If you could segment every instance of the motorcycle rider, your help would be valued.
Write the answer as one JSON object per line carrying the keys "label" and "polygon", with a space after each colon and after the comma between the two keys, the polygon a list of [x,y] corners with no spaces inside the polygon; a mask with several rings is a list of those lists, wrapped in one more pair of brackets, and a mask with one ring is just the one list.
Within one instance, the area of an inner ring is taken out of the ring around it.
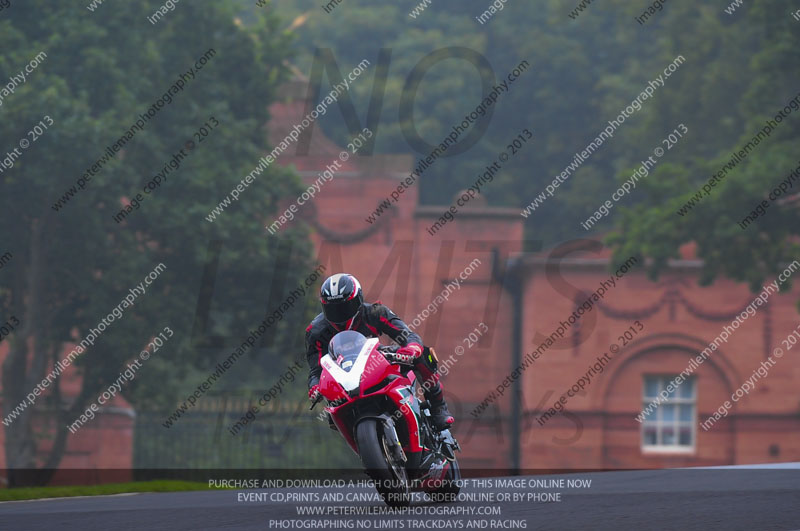
{"label": "motorcycle rider", "polygon": [[433,357],[424,356],[421,338],[415,333],[393,312],[381,303],[365,303],[359,281],[352,274],[340,273],[328,277],[321,287],[320,296],[323,311],[315,317],[306,329],[306,356],[309,367],[308,383],[310,400],[315,401],[319,395],[319,381],[321,373],[320,358],[327,353],[330,340],[340,331],[354,330],[368,337],[379,337],[383,332],[401,346],[393,357],[413,364],[413,371],[423,386],[424,395],[431,407],[431,417],[437,430],[449,429],[455,418],[450,414],[443,396]]}

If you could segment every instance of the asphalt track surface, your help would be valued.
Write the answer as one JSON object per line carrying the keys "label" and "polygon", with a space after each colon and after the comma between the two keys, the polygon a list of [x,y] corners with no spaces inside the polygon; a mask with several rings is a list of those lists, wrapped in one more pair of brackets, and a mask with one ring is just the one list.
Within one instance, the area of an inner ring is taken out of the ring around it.
{"label": "asphalt track surface", "polygon": [[[420,500],[412,504],[413,510],[424,514],[327,515],[323,516],[298,515],[298,507],[321,506],[332,513],[355,510],[376,512],[387,509],[381,501],[305,503],[287,502],[286,497],[318,494],[375,497],[372,487],[293,488],[246,490],[223,490],[177,493],[134,494],[0,503],[0,530],[166,529],[170,530],[229,529],[495,529],[509,528],[568,530],[584,529],[767,530],[800,530],[800,470],[718,470],[686,469],[587,473],[550,476],[516,476],[514,480],[591,480],[591,485],[578,488],[498,488],[494,478],[491,487],[468,480],[462,491],[464,497],[485,497],[503,492],[518,498],[539,493],[560,494],[560,501],[462,501],[449,504],[437,504]],[[468,511],[474,510],[472,515],[430,514],[437,511]],[[477,515],[478,510],[485,512],[501,511],[499,515]],[[270,501],[270,496],[284,501]]]}

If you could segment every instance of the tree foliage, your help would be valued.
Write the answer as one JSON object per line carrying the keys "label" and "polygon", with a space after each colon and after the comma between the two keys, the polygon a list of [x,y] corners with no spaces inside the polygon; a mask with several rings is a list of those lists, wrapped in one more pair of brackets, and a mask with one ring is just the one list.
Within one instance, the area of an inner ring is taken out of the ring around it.
{"label": "tree foliage", "polygon": [[[16,315],[22,324],[8,340],[10,349],[2,368],[3,416],[24,400],[70,345],[84,338],[160,262],[167,268],[75,363],[83,379],[77,397],[62,394],[63,378],[58,378],[35,408],[27,408],[5,431],[7,466],[12,469],[53,468],[58,465],[68,437],[67,428],[166,325],[176,333],[143,367],[121,393],[137,407],[166,407],[198,383],[183,378],[195,368],[212,366],[225,347],[201,350],[192,334],[204,273],[216,241],[220,243],[209,329],[234,341],[247,333],[282,295],[270,292],[269,263],[284,263],[286,285],[301,283],[311,269],[307,236],[300,226],[289,228],[289,238],[297,241],[291,257],[285,247],[268,248],[263,226],[282,198],[300,191],[299,179],[289,170],[271,165],[211,224],[205,217],[257,164],[267,147],[264,127],[277,86],[285,79],[290,37],[276,17],[264,11],[246,28],[234,18],[236,13],[221,3],[182,3],[154,26],[146,20],[158,6],[151,2],[104,3],[90,13],[85,2],[15,2],[0,21],[0,78],[7,79],[43,50],[48,56],[1,107],[0,134],[3,149],[14,147],[46,114],[54,122],[1,177],[0,211],[5,229],[3,245],[14,257],[0,273],[0,302],[5,316]],[[189,82],[61,210],[50,208],[135,121],[211,48],[216,52]],[[119,225],[112,219],[189,141],[196,142],[186,159]],[[268,365],[255,350],[248,355],[257,361],[247,369],[232,370],[225,378],[259,377],[256,367]],[[280,324],[270,331],[279,347],[299,333]],[[51,437],[55,441],[48,459],[37,461],[37,446]],[[193,135],[212,118],[219,123],[202,141]],[[32,422],[33,410],[41,411],[46,423]]]}
{"label": "tree foliage", "polygon": [[[295,2],[275,1],[275,9],[298,18],[297,62],[306,67],[317,47],[331,47],[340,64],[353,64],[381,47],[391,48],[392,56],[377,146],[380,152],[414,151],[403,136],[397,110],[406,77],[416,63],[434,50],[448,46],[467,46],[486,56],[499,80],[522,59],[531,62],[531,68],[497,105],[485,135],[468,152],[438,161],[420,181],[422,202],[449,205],[454,192],[473,183],[479,170],[493,159],[524,126],[534,131],[536,144],[519,152],[483,191],[492,203],[523,208],[529,204],[626,106],[680,54],[686,61],[574,174],[525,221],[529,238],[551,243],[571,238],[615,232],[611,240],[619,257],[640,254],[653,258],[651,273],[656,276],[685,243],[696,242],[698,255],[706,261],[702,281],[709,282],[720,273],[755,286],[797,253],[790,242],[797,233],[797,209],[778,205],[744,232],[736,224],[797,166],[798,113],[792,116],[686,217],[674,212],[785,104],[800,91],[798,23],[781,0],[754,0],[728,16],[718,4],[668,3],[641,25],[635,19],[647,7],[621,0],[590,4],[575,20],[568,16],[574,5],[554,0],[537,2],[535,9],[521,2],[509,2],[482,25],[475,20],[492,3],[485,0],[465,0],[454,10],[450,4],[432,4],[415,18],[408,16],[415,4],[375,7],[363,0],[348,0],[328,14],[311,0]],[[416,127],[430,143],[436,142],[480,100],[480,79],[471,65],[455,59],[441,62],[427,74],[416,96]],[[680,122],[690,130],[685,139],[658,161],[658,166],[589,233],[580,226]],[[352,89],[358,111],[365,113],[373,85],[360,79]],[[340,115],[333,115],[324,124],[332,136],[346,137]]]}

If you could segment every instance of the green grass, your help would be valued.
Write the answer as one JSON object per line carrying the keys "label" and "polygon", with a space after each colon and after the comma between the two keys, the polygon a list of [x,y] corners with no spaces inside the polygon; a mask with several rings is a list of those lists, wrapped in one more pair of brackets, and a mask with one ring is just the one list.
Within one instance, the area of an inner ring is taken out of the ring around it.
{"label": "green grass", "polygon": [[107,484],[99,485],[77,486],[29,487],[4,489],[0,489],[0,501],[7,501],[64,497],[105,495],[125,493],[148,492],[169,492],[207,490],[214,490],[204,483],[172,480],[151,481]]}

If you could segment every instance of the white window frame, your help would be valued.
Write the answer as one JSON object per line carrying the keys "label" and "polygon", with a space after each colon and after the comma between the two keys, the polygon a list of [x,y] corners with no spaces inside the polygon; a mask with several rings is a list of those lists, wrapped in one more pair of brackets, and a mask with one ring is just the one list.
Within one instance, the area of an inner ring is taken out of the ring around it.
{"label": "white window frame", "polygon": [[[692,376],[684,380],[675,391],[675,396],[661,402],[651,414],[652,420],[642,420],[640,434],[640,447],[643,453],[650,454],[691,454],[696,451],[697,433],[697,380]],[[644,410],[656,398],[646,396],[648,379],[656,379],[659,385],[656,395],[666,388],[679,374],[644,374],[642,381],[642,405]],[[662,438],[663,427],[672,427],[675,431],[675,440],[680,441],[680,427],[690,426],[691,445],[674,444],[668,445],[658,443]],[[662,408],[666,405],[693,405],[693,417],[689,422],[680,420],[680,408],[676,408],[675,419],[671,421],[662,420]],[[644,432],[646,427],[656,427],[657,444],[645,444]],[[692,396],[688,398],[679,396],[681,386],[685,385],[686,380],[693,380]]]}

